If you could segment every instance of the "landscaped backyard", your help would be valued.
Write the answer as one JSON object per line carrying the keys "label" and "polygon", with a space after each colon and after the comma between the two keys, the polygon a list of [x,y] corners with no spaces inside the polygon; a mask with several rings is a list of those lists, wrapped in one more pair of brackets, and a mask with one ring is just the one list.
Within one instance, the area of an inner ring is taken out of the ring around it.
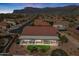
{"label": "landscaped backyard", "polygon": [[30,53],[34,53],[40,55],[45,54],[47,52],[49,52],[47,51],[51,48],[50,47],[49,45],[29,45],[28,44],[27,49]]}

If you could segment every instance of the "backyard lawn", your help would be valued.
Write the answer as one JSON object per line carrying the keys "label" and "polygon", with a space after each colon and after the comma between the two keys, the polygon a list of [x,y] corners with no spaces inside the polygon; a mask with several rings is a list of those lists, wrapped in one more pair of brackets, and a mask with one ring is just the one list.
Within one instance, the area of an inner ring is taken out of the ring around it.
{"label": "backyard lawn", "polygon": [[27,50],[31,51],[29,52],[38,51],[45,52],[49,50],[50,48],[50,46],[48,45],[28,45],[27,48]]}

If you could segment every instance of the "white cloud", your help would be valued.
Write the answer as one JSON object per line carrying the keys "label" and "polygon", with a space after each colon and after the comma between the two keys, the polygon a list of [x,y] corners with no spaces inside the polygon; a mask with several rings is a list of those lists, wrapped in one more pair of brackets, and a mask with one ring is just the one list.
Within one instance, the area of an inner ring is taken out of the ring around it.
{"label": "white cloud", "polygon": [[0,13],[12,13],[14,11],[8,10],[0,10]]}

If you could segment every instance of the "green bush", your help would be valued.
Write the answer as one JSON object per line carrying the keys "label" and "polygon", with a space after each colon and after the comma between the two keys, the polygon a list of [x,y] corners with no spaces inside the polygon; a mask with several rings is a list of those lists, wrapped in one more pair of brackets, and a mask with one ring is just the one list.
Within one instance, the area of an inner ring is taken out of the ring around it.
{"label": "green bush", "polygon": [[37,51],[38,50],[36,46],[32,45],[28,45],[27,48],[30,52]]}
{"label": "green bush", "polygon": [[28,45],[27,48],[30,52],[37,51],[45,52],[49,50],[50,48],[50,46],[48,45]]}
{"label": "green bush", "polygon": [[61,42],[67,43],[68,42],[68,38],[65,36],[61,36],[60,39]]}
{"label": "green bush", "polygon": [[40,47],[42,49],[39,49],[43,52],[45,52],[49,50],[50,46],[44,46]]}
{"label": "green bush", "polygon": [[20,44],[20,40],[18,38],[16,41],[16,44]]}

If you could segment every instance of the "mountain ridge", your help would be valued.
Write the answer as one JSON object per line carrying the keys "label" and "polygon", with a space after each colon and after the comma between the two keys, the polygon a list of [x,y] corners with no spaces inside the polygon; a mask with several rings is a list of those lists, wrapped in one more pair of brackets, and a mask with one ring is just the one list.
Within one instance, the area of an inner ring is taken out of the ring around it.
{"label": "mountain ridge", "polygon": [[49,14],[79,14],[78,11],[79,13],[79,6],[75,5],[68,5],[70,6],[58,7],[48,7],[42,8],[30,7],[26,7],[23,9],[18,10],[14,10],[13,13],[20,13],[33,14],[40,14],[44,13]]}

